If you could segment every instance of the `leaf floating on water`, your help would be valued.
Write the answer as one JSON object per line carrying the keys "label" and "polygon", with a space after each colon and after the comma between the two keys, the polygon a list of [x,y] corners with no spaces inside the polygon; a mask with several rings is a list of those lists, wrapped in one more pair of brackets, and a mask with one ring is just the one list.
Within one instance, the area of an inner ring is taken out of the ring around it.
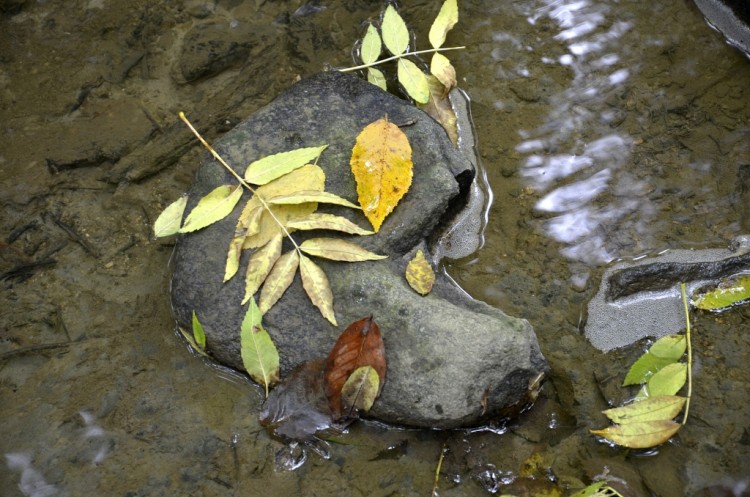
{"label": "leaf floating on water", "polygon": [[379,379],[378,394],[385,380],[386,370],[386,363],[385,350],[380,330],[376,323],[370,317],[352,323],[338,338],[327,359],[324,371],[325,390],[335,420],[344,416],[342,402],[342,388],[354,371],[363,366],[370,366],[375,370]]}
{"label": "leaf floating on water", "polygon": [[418,106],[439,123],[446,131],[453,144],[457,146],[458,140],[457,118],[452,106],[445,88],[435,76],[429,75],[427,79],[430,91],[430,96],[428,104]]}
{"label": "leaf floating on water", "polygon": [[686,350],[687,344],[685,335],[677,334],[673,334],[661,338],[654,343],[645,354],[640,357],[631,367],[623,382],[623,386],[639,384],[645,383],[650,377],[663,368],[668,365],[676,362],[682,357]]}
{"label": "leaf floating on water", "polygon": [[715,289],[708,291],[701,289],[695,292],[692,297],[692,305],[698,309],[716,311],[721,311],[750,299],[750,275],[746,274],[735,277],[724,279]]}
{"label": "leaf floating on water", "polygon": [[625,406],[605,410],[603,413],[612,421],[619,424],[626,424],[634,422],[639,422],[659,420],[670,420],[677,416],[684,406],[687,398],[678,396],[666,395],[664,396],[652,397],[642,401],[637,401]]}
{"label": "leaf floating on water", "polygon": [[416,292],[422,295],[426,295],[431,291],[435,281],[435,274],[431,266],[424,256],[423,250],[418,250],[413,259],[408,263],[405,274],[408,283]]}
{"label": "leaf floating on water", "polygon": [[301,167],[317,159],[328,145],[324,145],[319,147],[311,147],[301,148],[264,157],[250,164],[247,168],[244,175],[245,180],[249,183],[259,185],[264,185]]}
{"label": "leaf floating on water", "polygon": [[242,306],[256,293],[268,276],[274,265],[281,255],[282,245],[282,237],[281,233],[277,233],[268,243],[253,253],[249,259],[246,273],[245,290],[245,295],[242,302]]}
{"label": "leaf floating on water", "polygon": [[264,386],[267,398],[269,387],[279,381],[279,357],[278,352],[270,336],[262,326],[261,321],[262,315],[253,298],[250,303],[241,326],[241,355],[244,367],[253,380]]}
{"label": "leaf floating on water", "polygon": [[592,484],[570,496],[571,497],[623,497],[623,495],[618,492],[613,488],[609,486],[606,480],[602,480]]}
{"label": "leaf floating on water", "polygon": [[372,366],[366,365],[354,370],[343,385],[341,392],[342,411],[346,417],[352,418],[357,417],[360,412],[368,412],[374,403],[380,392],[380,378],[376,370]]}
{"label": "leaf floating on water", "polygon": [[300,249],[304,252],[310,255],[332,260],[348,262],[356,262],[385,259],[387,256],[376,254],[365,249],[354,243],[340,239],[328,238],[313,238],[305,241],[300,245]]}
{"label": "leaf floating on water", "polygon": [[197,315],[194,310],[192,313],[192,326],[193,336],[195,343],[197,349],[201,352],[205,350],[206,344],[206,338],[204,330],[202,325],[198,319]]}
{"label": "leaf floating on water", "polygon": [[261,291],[259,307],[262,313],[267,312],[282,296],[294,279],[299,262],[298,254],[296,250],[291,250],[279,258],[274,265],[269,275],[268,275]]}
{"label": "leaf floating on water", "polygon": [[448,91],[457,86],[456,75],[455,69],[452,65],[447,57],[439,53],[435,53],[431,60],[430,71],[442,84],[446,89]]}
{"label": "leaf floating on water", "polygon": [[684,363],[674,363],[666,366],[654,374],[636,397],[636,400],[653,397],[676,394],[685,384],[687,380],[687,365]]}
{"label": "leaf floating on water", "polygon": [[183,196],[173,202],[163,210],[157,218],[154,224],[154,234],[157,238],[170,236],[179,232],[183,214],[189,197]]}
{"label": "leaf floating on water", "polygon": [[430,29],[428,37],[433,48],[440,48],[445,41],[447,34],[459,20],[459,16],[457,0],[446,0],[443,4],[437,16]]}
{"label": "leaf floating on water", "polygon": [[260,228],[260,222],[263,212],[262,208],[248,202],[242,212],[237,223],[234,236],[230,242],[225,270],[224,281],[225,282],[232,278],[236,273],[239,268],[241,253],[246,238],[257,234]]}
{"label": "leaf floating on water", "polygon": [[366,216],[370,220],[375,232],[379,231],[385,217],[390,214],[409,188],[412,181],[412,151],[407,137],[397,126],[385,119],[380,119],[365,127],[357,137],[350,161],[351,168],[357,183],[358,201]]}
{"label": "leaf floating on water", "polygon": [[242,196],[242,185],[223,185],[214,189],[200,200],[187,217],[183,226],[178,232],[183,233],[192,232],[206,227],[222,219],[230,214]]}
{"label": "leaf floating on water", "polygon": [[310,190],[301,190],[287,195],[283,195],[267,198],[267,202],[273,205],[286,205],[310,203],[325,203],[344,206],[356,209],[360,207],[341,197],[329,192]]}
{"label": "leaf floating on water", "polygon": [[330,214],[314,213],[303,219],[287,223],[287,228],[293,228],[299,230],[307,230],[322,229],[339,231],[351,234],[364,235],[372,235],[374,232],[361,228],[357,225],[343,217]]}
{"label": "leaf floating on water", "polygon": [[397,71],[398,80],[410,97],[420,104],[426,104],[429,100],[429,87],[426,76],[416,64],[407,59],[402,58],[398,60]]}
{"label": "leaf floating on water", "polygon": [[383,16],[381,27],[383,42],[388,50],[394,55],[400,55],[405,52],[408,46],[409,39],[409,35],[407,27],[404,21],[392,5],[388,5]]}
{"label": "leaf floating on water", "polygon": [[377,86],[383,90],[387,92],[387,83],[384,74],[379,69],[370,67],[368,70],[367,76],[368,82]]}
{"label": "leaf floating on water", "polygon": [[324,318],[325,318],[335,326],[337,325],[333,308],[333,296],[329,281],[323,270],[311,260],[304,256],[300,256],[300,273],[303,287],[311,301],[320,311]]}
{"label": "leaf floating on water", "polygon": [[682,425],[671,420],[658,420],[654,421],[636,422],[623,425],[619,425],[611,426],[602,430],[589,430],[592,434],[600,436],[609,440],[619,445],[626,447],[640,449],[653,447],[667,441],[679,430]]}
{"label": "leaf floating on water", "polygon": [[381,39],[376,28],[371,24],[369,24],[365,35],[362,41],[362,45],[360,51],[360,56],[363,63],[368,64],[375,62],[380,56],[382,49]]}

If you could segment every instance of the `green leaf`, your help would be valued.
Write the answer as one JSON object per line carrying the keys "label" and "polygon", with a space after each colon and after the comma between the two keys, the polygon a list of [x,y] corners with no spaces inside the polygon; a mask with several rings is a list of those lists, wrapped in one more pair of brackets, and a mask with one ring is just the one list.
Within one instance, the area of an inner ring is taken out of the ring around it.
{"label": "green leaf", "polygon": [[679,430],[682,425],[671,420],[657,420],[655,421],[636,422],[623,425],[615,425],[602,430],[589,430],[593,434],[605,438],[621,446],[632,448],[650,448],[667,441]]}
{"label": "green leaf", "polygon": [[367,75],[368,82],[377,86],[383,90],[387,92],[387,83],[384,74],[378,68],[369,67]]}
{"label": "green leaf", "polygon": [[323,191],[307,190],[303,190],[290,194],[277,196],[266,199],[268,203],[276,205],[284,205],[308,203],[325,203],[339,205],[357,209],[361,209],[360,206],[354,204],[343,198],[331,193]]}
{"label": "green leaf", "polygon": [[172,203],[163,210],[154,223],[154,233],[156,237],[166,237],[178,233],[184,210],[186,206],[188,198],[187,196],[183,196]]}
{"label": "green leaf", "polygon": [[731,278],[724,279],[714,290],[708,291],[701,289],[695,292],[691,298],[693,306],[699,309],[717,311],[725,309],[750,299],[750,275],[746,274]]}
{"label": "green leaf", "polygon": [[404,21],[392,5],[388,5],[383,16],[381,27],[383,42],[388,50],[394,55],[400,55],[406,51],[409,41],[409,35],[407,27]]}
{"label": "green leaf", "polygon": [[242,196],[242,185],[223,185],[216,188],[200,200],[187,217],[183,226],[178,232],[183,233],[192,232],[206,227],[222,219],[230,214]]}
{"label": "green leaf", "polygon": [[640,400],[645,397],[655,397],[667,395],[674,395],[685,385],[687,378],[687,365],[684,363],[674,363],[666,366],[653,375],[636,398]]}
{"label": "green leaf", "polygon": [[355,262],[384,259],[388,257],[370,252],[356,244],[341,239],[325,238],[314,238],[304,241],[299,247],[302,251],[310,255],[338,261]]}
{"label": "green leaf", "polygon": [[614,408],[603,411],[604,414],[612,421],[619,424],[627,424],[633,422],[637,422],[674,419],[683,408],[687,399],[679,396],[665,395],[666,396],[651,397],[642,401],[637,401],[622,407]]}
{"label": "green leaf", "polygon": [[318,308],[325,319],[335,326],[337,326],[333,305],[333,296],[329,281],[323,270],[310,259],[302,255],[300,258],[300,273],[303,287],[311,302]]}
{"label": "green leaf", "polygon": [[571,497],[622,497],[624,496],[608,485],[606,479],[592,484],[570,496]]}
{"label": "green leaf", "polygon": [[431,74],[435,76],[445,88],[447,93],[449,91],[457,85],[455,68],[451,64],[449,59],[440,53],[434,53],[431,61],[430,70]]}
{"label": "green leaf", "polygon": [[651,376],[664,367],[677,361],[682,357],[685,352],[687,344],[685,336],[680,334],[673,334],[661,338],[654,343],[645,354],[638,359],[631,367],[623,382],[623,386],[639,384],[645,383]]}
{"label": "green leaf", "polygon": [[242,323],[240,337],[243,366],[253,380],[264,386],[266,398],[268,394],[269,386],[279,382],[279,357],[278,352],[270,336],[262,326],[261,321],[262,315],[253,298],[251,301]]}
{"label": "green leaf", "polygon": [[380,379],[376,370],[371,365],[364,365],[354,370],[347,379],[341,390],[341,395],[342,411],[348,413],[348,417],[355,417],[358,412],[366,412],[370,410],[380,392]]}
{"label": "green leaf", "polygon": [[364,235],[371,235],[375,233],[362,228],[347,219],[343,217],[330,214],[320,213],[313,213],[305,218],[287,223],[285,227],[300,230],[307,230],[322,229],[339,231],[351,234]]}
{"label": "green leaf", "polygon": [[443,4],[437,16],[430,29],[428,37],[433,48],[440,48],[445,41],[447,33],[458,21],[459,17],[457,0],[446,0]]}
{"label": "green leaf", "polygon": [[367,31],[362,41],[362,45],[360,50],[360,54],[363,64],[369,64],[375,62],[380,56],[382,49],[381,40],[377,30],[372,24],[369,24]]}
{"label": "green leaf", "polygon": [[192,316],[192,327],[193,335],[195,343],[199,351],[204,351],[206,346],[206,338],[203,327],[199,320],[195,311],[193,311]]}
{"label": "green leaf", "polygon": [[430,94],[428,81],[424,73],[410,60],[402,58],[398,60],[398,68],[397,72],[399,81],[406,91],[408,95],[418,103],[425,104],[429,101]]}
{"label": "green leaf", "polygon": [[268,156],[253,162],[247,168],[244,175],[245,180],[249,183],[259,185],[264,185],[318,158],[328,145],[324,145],[319,147],[313,147],[301,148]]}

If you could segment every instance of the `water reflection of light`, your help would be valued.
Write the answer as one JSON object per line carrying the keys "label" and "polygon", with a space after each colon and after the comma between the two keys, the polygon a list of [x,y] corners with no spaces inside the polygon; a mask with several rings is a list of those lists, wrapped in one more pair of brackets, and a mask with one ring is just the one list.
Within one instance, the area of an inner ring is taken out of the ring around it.
{"label": "water reflection of light", "polygon": [[58,494],[57,486],[47,483],[43,475],[32,466],[31,456],[24,453],[7,453],[5,456],[8,468],[21,473],[20,481],[18,486],[23,495],[30,497],[49,497]]}
{"label": "water reflection of light", "polygon": [[548,0],[527,19],[534,25],[543,17],[551,19],[560,28],[551,38],[566,45],[566,53],[553,58],[545,57],[541,61],[546,64],[558,64],[569,68],[572,76],[568,87],[550,99],[551,108],[543,124],[536,129],[520,132],[522,142],[517,145],[516,152],[526,155],[520,174],[542,196],[535,207],[538,211],[554,215],[542,223],[547,235],[566,246],[560,250],[565,257],[589,263],[608,262],[616,256],[607,245],[607,230],[619,219],[635,211],[648,210],[648,206],[639,205],[632,195],[642,187],[621,168],[629,159],[632,140],[611,127],[619,115],[607,98],[624,87],[637,67],[620,67],[623,35],[633,29],[630,23],[614,19],[610,5],[584,0],[574,1]]}

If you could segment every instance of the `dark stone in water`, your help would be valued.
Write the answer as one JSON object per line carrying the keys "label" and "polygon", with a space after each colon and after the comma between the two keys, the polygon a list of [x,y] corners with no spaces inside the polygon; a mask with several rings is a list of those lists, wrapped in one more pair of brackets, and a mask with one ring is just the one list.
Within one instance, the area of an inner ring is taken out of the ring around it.
{"label": "dark stone in water", "polygon": [[[363,247],[389,256],[388,260],[358,263],[343,263],[319,260],[331,283],[339,329],[329,324],[309,302],[298,277],[282,298],[262,319],[280,352],[282,377],[304,361],[325,358],[345,325],[372,314],[382,330],[387,356],[387,382],[369,415],[384,421],[407,425],[448,428],[481,423],[521,408],[529,399],[529,389],[547,367],[530,324],[468,297],[441,273],[431,294],[423,298],[408,286],[403,275],[407,262],[433,231],[460,190],[455,178],[473,167],[453,146],[442,128],[422,111],[362,80],[337,72],[328,72],[301,81],[224,136],[215,146],[219,153],[242,174],[247,164],[264,156],[299,147],[329,144],[317,163],[326,171],[326,190],[356,202],[356,186],[348,164],[356,136],[363,127],[387,114],[391,123],[414,123],[403,127],[413,149],[414,175],[412,186],[376,235],[354,239]],[[205,328],[209,353],[223,364],[242,370],[238,331],[246,308],[239,306],[244,293],[243,275],[248,255],[244,255],[238,276],[222,284],[226,252],[247,193],[232,215],[204,230],[180,238],[176,248],[172,291],[174,312],[179,325],[190,330],[192,313],[195,309]],[[187,213],[211,188],[236,181],[213,160],[206,160],[200,167],[190,193]],[[321,206],[319,210],[344,215],[363,226],[368,223],[359,211]],[[293,235],[299,242],[309,235],[299,231]]]}

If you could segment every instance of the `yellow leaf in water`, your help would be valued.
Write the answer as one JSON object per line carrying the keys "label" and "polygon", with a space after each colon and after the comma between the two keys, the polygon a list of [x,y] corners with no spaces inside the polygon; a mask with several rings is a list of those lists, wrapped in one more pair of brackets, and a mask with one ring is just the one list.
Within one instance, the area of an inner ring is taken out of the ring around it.
{"label": "yellow leaf in water", "polygon": [[682,425],[671,420],[652,420],[654,421],[635,422],[622,425],[616,425],[600,430],[589,430],[593,434],[605,438],[621,446],[632,448],[650,448],[667,441],[679,430]]}
{"label": "yellow leaf in water", "polygon": [[371,252],[354,243],[340,239],[326,238],[313,238],[305,241],[300,245],[300,249],[307,254],[331,260],[350,262],[358,262],[370,260],[377,260],[387,258],[387,256],[379,255]]}
{"label": "yellow leaf in water", "polygon": [[424,256],[422,250],[418,250],[413,259],[408,263],[405,274],[408,283],[415,291],[422,295],[428,294],[431,290],[435,281],[435,274],[431,266]]}
{"label": "yellow leaf in water", "polygon": [[329,281],[323,270],[311,260],[305,256],[300,256],[300,271],[303,287],[311,301],[320,311],[324,318],[325,318],[335,326],[337,325],[333,308],[333,296]]}
{"label": "yellow leaf in water", "polygon": [[430,29],[428,38],[433,48],[440,48],[444,42],[448,31],[458,22],[459,15],[458,11],[457,0],[446,0],[443,4],[437,16]]}
{"label": "yellow leaf in water", "polygon": [[430,91],[430,97],[428,103],[419,107],[439,123],[446,131],[453,144],[457,146],[458,140],[457,118],[452,106],[445,87],[435,76],[430,75],[427,78]]}
{"label": "yellow leaf in water", "polygon": [[181,198],[173,202],[163,210],[154,223],[154,234],[157,238],[169,236],[175,234],[179,231],[183,213],[187,203],[188,197],[183,195]]}
{"label": "yellow leaf in water", "polygon": [[187,217],[184,224],[178,232],[183,233],[192,232],[206,227],[222,219],[232,212],[235,206],[239,202],[243,189],[241,185],[223,185],[216,188],[199,200],[198,204],[196,205]]}
{"label": "yellow leaf in water", "polygon": [[687,398],[678,396],[669,396],[665,395],[634,402],[622,407],[608,409],[602,412],[612,421],[621,424],[626,424],[634,422],[638,422],[658,420],[670,420],[677,416],[684,406]]}
{"label": "yellow leaf in water", "polygon": [[245,290],[245,295],[242,301],[243,305],[256,293],[267,277],[274,265],[281,255],[282,245],[282,233],[277,233],[268,243],[254,252],[249,259],[246,273]]}
{"label": "yellow leaf in water", "polygon": [[368,125],[360,133],[353,148],[350,163],[357,185],[357,191],[360,205],[373,226],[375,232],[379,231],[383,221],[392,211],[411,186],[413,166],[411,156],[411,147],[405,134],[394,124],[383,118]]}
{"label": "yellow leaf in water", "polygon": [[430,71],[442,84],[448,92],[457,85],[455,68],[452,65],[447,57],[439,53],[434,53],[431,62]]}
{"label": "yellow leaf in water", "polygon": [[224,281],[225,282],[232,278],[236,273],[239,267],[241,252],[246,238],[254,235],[260,230],[260,221],[263,211],[262,207],[252,205],[248,202],[242,212],[238,220],[233,238],[230,242],[225,270]]}
{"label": "yellow leaf in water", "polygon": [[266,313],[282,296],[294,279],[299,262],[298,254],[296,250],[291,250],[279,258],[274,265],[269,275],[268,275],[261,291],[259,307],[262,313]]}

